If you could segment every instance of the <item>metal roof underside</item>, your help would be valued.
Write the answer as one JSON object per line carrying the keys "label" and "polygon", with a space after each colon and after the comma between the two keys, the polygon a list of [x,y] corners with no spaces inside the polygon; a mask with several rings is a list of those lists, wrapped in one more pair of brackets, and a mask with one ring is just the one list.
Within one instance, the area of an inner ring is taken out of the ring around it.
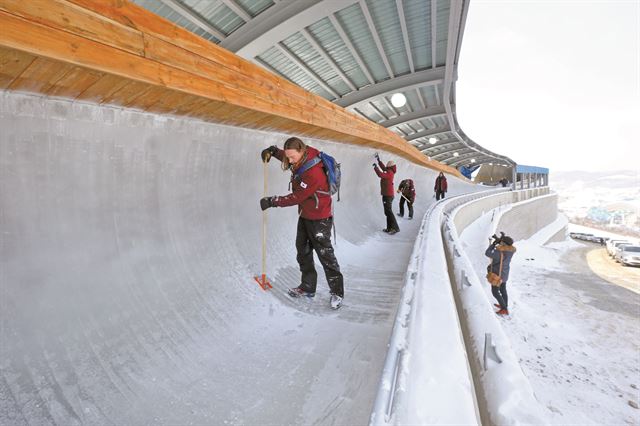
{"label": "metal roof underside", "polygon": [[[487,150],[467,137],[457,124],[455,104],[455,85],[458,59],[469,0],[145,0],[132,1],[198,35],[266,68],[298,85],[393,131],[415,146],[428,157],[454,167],[476,163],[515,164],[511,159]],[[392,106],[391,95],[402,92],[406,98],[406,104],[400,107]]]}

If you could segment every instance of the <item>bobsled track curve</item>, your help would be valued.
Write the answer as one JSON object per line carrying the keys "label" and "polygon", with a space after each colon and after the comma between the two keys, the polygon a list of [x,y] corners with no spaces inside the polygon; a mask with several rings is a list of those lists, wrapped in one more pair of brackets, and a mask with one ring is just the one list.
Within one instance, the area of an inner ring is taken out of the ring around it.
{"label": "bobsled track curve", "polygon": [[[382,152],[383,160],[394,159],[399,165],[396,183],[409,176],[415,180],[418,194],[414,221],[400,219],[401,232],[393,237],[379,232],[385,225],[377,179],[372,170],[373,149],[307,139],[308,143],[330,153],[342,163],[343,176],[340,202],[336,204],[337,256],[345,276],[345,304],[339,312],[328,309],[328,289],[319,265],[318,294],[314,300],[289,300],[284,290],[300,283],[294,247],[297,209],[269,209],[267,270],[275,288],[264,293],[251,278],[260,271],[262,215],[257,204],[263,189],[263,171],[258,152],[273,143],[281,146],[287,135],[222,126],[198,121],[0,91],[0,324],[0,424],[22,425],[57,424],[365,424],[369,419],[406,270],[420,220],[433,200],[431,190],[436,173]],[[273,162],[269,164],[270,194],[286,194],[289,177]],[[450,176],[450,195],[481,189]]]}

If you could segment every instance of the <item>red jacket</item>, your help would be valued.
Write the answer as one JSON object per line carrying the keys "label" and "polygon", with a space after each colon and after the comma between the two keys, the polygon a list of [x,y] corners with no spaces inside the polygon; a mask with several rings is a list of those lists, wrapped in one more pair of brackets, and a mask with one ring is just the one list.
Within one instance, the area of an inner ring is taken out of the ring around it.
{"label": "red jacket", "polygon": [[411,179],[406,179],[402,181],[401,182],[399,186],[398,191],[399,192],[401,192],[409,201],[413,203],[415,199],[416,195],[415,188]]}
{"label": "red jacket", "polygon": [[396,170],[396,166],[394,165],[388,168],[379,159],[378,162],[380,169],[375,165],[374,169],[377,175],[381,178],[380,182],[381,186],[381,195],[394,197],[394,185],[393,181]]}
{"label": "red jacket", "polygon": [[[330,194],[320,194],[315,191],[329,191],[328,181],[321,162],[308,169],[295,179],[292,175],[292,182],[293,192],[285,196],[279,196],[274,198],[273,204],[278,207],[284,207],[298,205],[298,210],[301,217],[312,220],[318,220],[328,218],[332,216],[332,200]],[[319,155],[319,151],[312,147],[307,146],[306,157],[301,162],[300,166]],[[280,162],[284,157],[284,151],[279,149],[274,155]]]}
{"label": "red jacket", "polygon": [[446,177],[442,176],[438,176],[436,179],[434,187],[434,191],[436,191],[447,192],[448,188],[447,180]]}

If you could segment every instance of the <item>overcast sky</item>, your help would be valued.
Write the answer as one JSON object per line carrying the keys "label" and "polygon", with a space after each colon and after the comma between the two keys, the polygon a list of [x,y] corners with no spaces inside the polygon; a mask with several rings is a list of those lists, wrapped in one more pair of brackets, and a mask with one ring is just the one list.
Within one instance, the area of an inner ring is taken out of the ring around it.
{"label": "overcast sky", "polygon": [[461,51],[456,95],[458,118],[462,130],[472,139],[487,148],[508,156],[520,164],[548,167],[554,170],[639,170],[640,146],[640,0],[572,1],[547,0],[529,1],[472,0],[470,4]]}

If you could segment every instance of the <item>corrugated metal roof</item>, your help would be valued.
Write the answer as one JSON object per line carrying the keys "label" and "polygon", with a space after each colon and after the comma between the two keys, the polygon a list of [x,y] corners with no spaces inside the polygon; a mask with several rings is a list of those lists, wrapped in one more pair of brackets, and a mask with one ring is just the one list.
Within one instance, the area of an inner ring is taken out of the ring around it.
{"label": "corrugated metal roof", "polygon": [[390,63],[393,72],[395,76],[405,74],[411,71],[409,65],[397,10],[396,3],[392,1],[369,0],[366,2],[372,16],[376,30],[381,39],[384,51]]}
{"label": "corrugated metal roof", "polygon": [[182,0],[186,5],[208,21],[217,29],[226,35],[229,34],[246,22],[223,3],[219,1],[211,0]]}
{"label": "corrugated metal roof", "polygon": [[436,41],[436,66],[442,66],[446,65],[446,53],[448,41],[448,32],[450,9],[450,3],[447,1],[437,1],[437,8],[436,31],[437,32]]}
{"label": "corrugated metal roof", "polygon": [[358,88],[363,87],[369,84],[368,79],[339,35],[328,18],[324,18],[310,26],[309,30],[328,55],[333,59],[354,85]]}
{"label": "corrugated metal roof", "polygon": [[390,78],[376,46],[368,25],[359,4],[356,4],[340,11],[336,15],[339,22],[343,27],[345,32],[350,39],[358,53],[373,76],[376,82]]}
{"label": "corrugated metal roof", "polygon": [[328,99],[333,96],[311,79],[308,76],[303,70],[293,63],[277,48],[273,47],[263,54],[259,56],[260,60],[267,64],[276,71],[294,83],[309,91],[315,92]]}
{"label": "corrugated metal roof", "polygon": [[[466,136],[459,127],[455,114],[455,79],[457,63],[447,64],[447,49],[451,49],[452,57],[457,58],[459,34],[462,30],[469,0],[366,0],[319,0],[315,1],[235,0],[133,0],[138,4],[215,43],[225,40],[224,46],[233,46],[233,51],[258,52],[245,57],[258,63],[307,90],[352,109],[368,119],[386,125],[406,138],[429,156],[440,154],[451,162],[459,162],[463,147],[483,160],[514,164],[511,160],[481,147]],[[395,107],[390,104],[391,94],[402,92],[408,98],[405,106]],[[447,130],[433,136],[439,141],[435,144],[428,143],[430,135],[415,138],[418,134],[435,128]],[[450,105],[451,115],[443,115],[445,102]],[[445,87],[451,87],[449,99],[445,99]],[[459,157],[454,160],[452,147],[459,151]],[[449,19],[455,21],[450,34]],[[282,23],[277,32],[269,31]],[[304,12],[313,8],[313,15]],[[374,34],[379,38],[379,49]],[[402,28],[406,26],[406,39]],[[421,81],[429,77],[433,81]],[[371,25],[366,20],[370,15]],[[414,68],[412,74],[410,58]]]}
{"label": "corrugated metal roof", "polygon": [[235,0],[235,2],[247,12],[250,16],[255,17],[267,9],[275,4],[273,0]]}
{"label": "corrugated metal roof", "polygon": [[218,43],[220,40],[212,34],[205,31],[198,26],[186,19],[177,12],[160,1],[158,0],[131,0],[135,3],[165,18],[207,40]]}
{"label": "corrugated metal roof", "polygon": [[[292,53],[308,66],[310,70],[319,76],[324,82],[341,95],[348,94],[351,90],[340,76],[335,73],[331,67],[320,54],[317,50],[315,50],[301,33],[297,33],[282,41]],[[307,78],[313,80],[312,76]],[[333,99],[332,95],[329,99]]]}
{"label": "corrugated metal roof", "polygon": [[407,31],[409,36],[414,63],[416,70],[420,70],[428,68],[432,66],[431,55],[431,33],[430,29],[431,17],[431,2],[423,0],[405,0],[404,3],[405,16],[407,25]]}

